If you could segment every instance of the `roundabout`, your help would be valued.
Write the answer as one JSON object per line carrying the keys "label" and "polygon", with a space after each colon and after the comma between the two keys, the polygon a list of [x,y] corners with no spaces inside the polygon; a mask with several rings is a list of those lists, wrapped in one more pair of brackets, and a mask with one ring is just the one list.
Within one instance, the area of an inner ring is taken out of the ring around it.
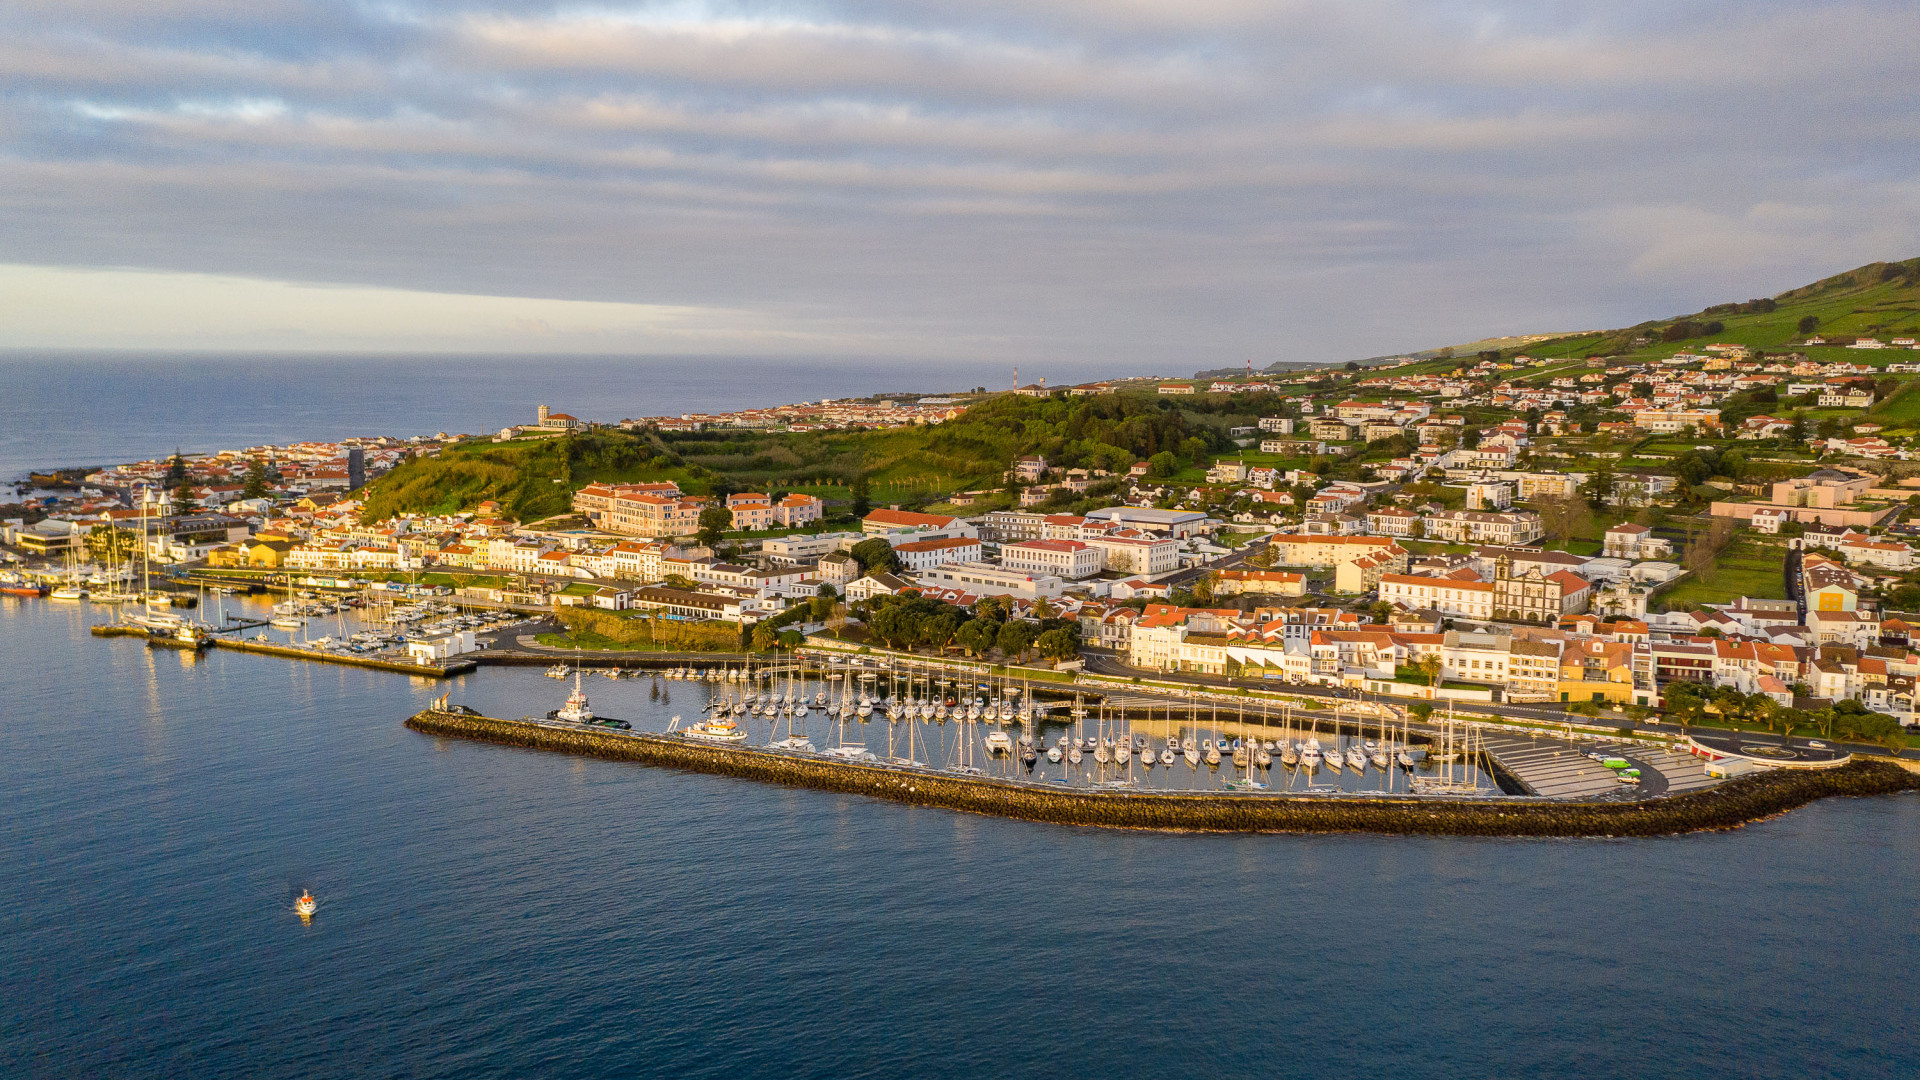
{"label": "roundabout", "polygon": [[1712,730],[1690,732],[1686,738],[1691,752],[1710,761],[1732,759],[1747,761],[1757,768],[1787,769],[1823,769],[1840,767],[1851,760],[1852,753],[1806,740],[1798,740],[1749,732]]}

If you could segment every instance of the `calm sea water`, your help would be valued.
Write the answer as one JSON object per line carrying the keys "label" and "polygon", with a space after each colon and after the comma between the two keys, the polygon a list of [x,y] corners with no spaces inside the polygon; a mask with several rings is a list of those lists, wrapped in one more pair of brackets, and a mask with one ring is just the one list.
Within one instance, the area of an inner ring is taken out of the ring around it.
{"label": "calm sea water", "polygon": [[[1908,1077],[1920,1070],[1913,922],[1920,905],[1920,797],[1826,802],[1732,833],[1633,842],[1157,835],[1040,826],[637,766],[420,737],[399,722],[445,687],[399,676],[218,652],[199,658],[86,636],[87,609],[0,597],[0,1075],[11,1077],[871,1077],[1182,1076],[1259,1077]],[[556,704],[561,687],[535,670],[485,670],[454,682],[454,699],[503,713]],[[646,681],[591,686],[606,712],[658,719]],[[289,910],[303,886],[322,902],[310,927]]]}
{"label": "calm sea water", "polygon": [[[1013,369],[997,364],[698,357],[686,358],[192,356],[0,352],[0,388],[6,400],[6,423],[0,426],[0,481],[36,468],[108,464],[182,451],[203,452],[304,439],[492,431],[513,423],[532,423],[537,403],[593,420],[729,410],[880,393],[909,395],[1011,385]],[[1044,377],[1054,384],[1139,373],[1110,367],[1062,363],[1054,370],[1024,372],[1023,381]]]}

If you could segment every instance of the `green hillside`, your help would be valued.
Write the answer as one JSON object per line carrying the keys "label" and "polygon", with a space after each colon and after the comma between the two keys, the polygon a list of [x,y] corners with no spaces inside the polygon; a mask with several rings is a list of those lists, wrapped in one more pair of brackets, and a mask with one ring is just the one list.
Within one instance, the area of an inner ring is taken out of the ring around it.
{"label": "green hillside", "polygon": [[873,504],[928,504],[953,491],[1000,487],[1015,457],[1040,453],[1055,467],[1124,472],[1134,461],[1171,454],[1170,468],[1186,468],[1232,446],[1225,429],[1279,406],[1265,395],[1173,402],[1146,393],[1033,398],[1005,394],[984,400],[954,420],[931,426],[868,431],[774,433],[732,428],[693,433],[593,430],[564,438],[496,442],[477,440],[447,446],[438,457],[406,462],[368,487],[365,518],[378,521],[402,513],[447,513],[471,509],[484,500],[497,500],[507,515],[524,522],[568,511],[572,491],[588,483],[672,480],[689,494],[742,491],[803,492],[849,502],[855,481],[867,482]]}
{"label": "green hillside", "polygon": [[[1801,351],[1816,359],[1845,359],[1872,364],[1912,359],[1910,352],[1896,351],[1876,352],[1843,348],[1857,337],[1920,337],[1920,258],[1902,262],[1870,264],[1772,297],[1716,305],[1687,316],[1651,321],[1618,330],[1569,336],[1530,344],[1519,350],[1536,357],[1620,356],[1639,359],[1663,357],[1714,342],[1742,344],[1770,353]],[[1831,343],[1825,346],[1801,345],[1808,334],[1803,325]]]}

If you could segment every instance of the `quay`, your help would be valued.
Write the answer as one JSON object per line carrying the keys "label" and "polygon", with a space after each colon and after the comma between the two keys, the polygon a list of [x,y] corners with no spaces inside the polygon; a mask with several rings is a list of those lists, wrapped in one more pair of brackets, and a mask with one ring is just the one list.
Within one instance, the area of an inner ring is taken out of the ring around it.
{"label": "quay", "polygon": [[423,663],[365,656],[343,655],[317,650],[239,639],[215,638],[214,648],[367,668],[429,678],[445,678],[468,673],[476,669],[478,664],[470,657]]}
{"label": "quay", "polygon": [[[428,678],[446,678],[471,672],[478,666],[471,657],[420,663],[386,658],[336,654],[317,650],[216,636],[229,630],[245,629],[238,626],[230,626],[213,632],[212,648],[365,668]],[[161,641],[142,627],[126,624],[97,624],[90,629],[95,637],[135,637],[151,641]]]}
{"label": "quay", "polygon": [[819,754],[703,743],[684,735],[608,730],[547,721],[494,719],[458,706],[440,706],[413,715],[404,724],[418,733],[622,760],[913,804],[1052,824],[1173,831],[1326,833],[1331,832],[1532,837],[1653,836],[1735,827],[1777,815],[1830,795],[1862,796],[1920,789],[1920,776],[1881,762],[1857,761],[1831,771],[1761,771],[1712,787],[1636,801],[1369,794],[1208,793],[1062,789],[1056,786],[872,762],[837,761]]}

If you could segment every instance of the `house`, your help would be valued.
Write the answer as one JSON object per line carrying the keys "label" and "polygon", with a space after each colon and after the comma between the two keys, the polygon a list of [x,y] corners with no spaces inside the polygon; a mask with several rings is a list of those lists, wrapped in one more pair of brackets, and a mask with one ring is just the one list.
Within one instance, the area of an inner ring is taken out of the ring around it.
{"label": "house", "polygon": [[866,575],[850,583],[845,590],[846,599],[852,604],[868,600],[880,595],[896,595],[915,588],[912,584],[892,574],[884,572],[875,572]]}
{"label": "house", "polygon": [[1022,456],[1015,461],[1013,471],[1015,479],[1024,483],[1036,483],[1045,479],[1048,469],[1046,461],[1042,456]]}
{"label": "house", "polygon": [[1630,523],[1623,523],[1607,529],[1603,541],[1603,556],[1630,560],[1663,558],[1672,554],[1671,542],[1652,536],[1652,530],[1646,526]]}

